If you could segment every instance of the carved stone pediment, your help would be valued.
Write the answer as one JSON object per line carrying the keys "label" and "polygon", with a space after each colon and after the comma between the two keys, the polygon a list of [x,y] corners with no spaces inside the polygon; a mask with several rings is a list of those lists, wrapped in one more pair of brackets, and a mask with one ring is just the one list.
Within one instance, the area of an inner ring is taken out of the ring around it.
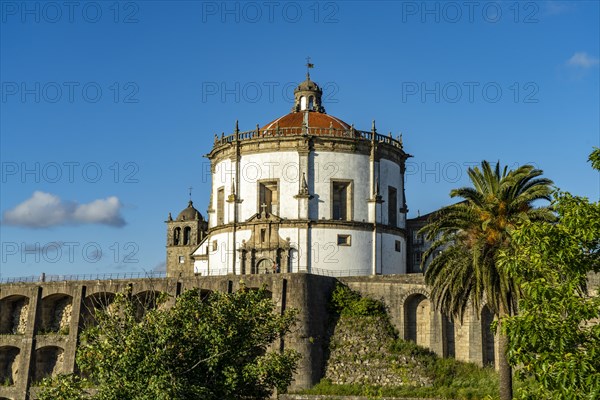
{"label": "carved stone pediment", "polygon": [[255,222],[250,227],[251,231],[251,235],[248,241],[243,241],[239,251],[259,250],[271,251],[279,249],[286,250],[290,250],[290,243],[289,238],[283,239],[279,234],[279,222],[283,220],[279,217],[272,215],[272,218],[249,219],[248,222]]}
{"label": "carved stone pediment", "polygon": [[263,212],[254,215],[246,221],[248,227],[251,231],[250,237],[247,241],[243,241],[239,249],[240,259],[241,273],[244,274],[289,272],[289,252],[291,248],[289,237],[285,239],[280,236],[279,231],[280,226],[283,219],[276,215]]}
{"label": "carved stone pediment", "polygon": [[246,220],[246,223],[279,223],[283,221],[284,220],[280,217],[274,214],[265,212],[261,212],[253,215],[253,216]]}

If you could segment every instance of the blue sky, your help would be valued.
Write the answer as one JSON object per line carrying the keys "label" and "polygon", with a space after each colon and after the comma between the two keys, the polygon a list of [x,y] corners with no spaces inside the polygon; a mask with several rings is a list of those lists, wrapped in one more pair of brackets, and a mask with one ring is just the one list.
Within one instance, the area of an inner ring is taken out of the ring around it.
{"label": "blue sky", "polygon": [[0,114],[2,174],[0,240],[2,244],[1,277],[47,274],[84,274],[146,271],[160,268],[165,258],[165,223],[168,212],[177,213],[187,205],[189,185],[197,208],[206,216],[210,180],[204,155],[210,151],[214,134],[231,133],[237,118],[243,131],[266,123],[290,111],[293,85],[304,79],[307,55],[315,65],[311,77],[324,87],[327,112],[368,131],[374,118],[380,133],[402,134],[406,150],[414,156],[408,163],[406,181],[409,216],[429,212],[452,201],[447,194],[452,188],[468,184],[466,168],[485,159],[515,166],[533,162],[562,189],[597,200],[600,194],[600,177],[585,161],[593,146],[600,146],[599,105],[600,10],[598,1],[548,2],[375,2],[348,1],[332,2],[173,2],[151,1],[74,3],[2,1],[0,5]]}

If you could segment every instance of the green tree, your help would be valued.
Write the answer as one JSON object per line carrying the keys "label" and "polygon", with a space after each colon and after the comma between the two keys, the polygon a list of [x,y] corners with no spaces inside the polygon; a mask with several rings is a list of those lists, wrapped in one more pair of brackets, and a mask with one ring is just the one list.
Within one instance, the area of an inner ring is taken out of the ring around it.
{"label": "green tree", "polygon": [[[99,400],[116,400],[237,399],[263,399],[269,397],[275,388],[283,392],[290,383],[300,354],[292,350],[280,351],[278,339],[288,332],[295,322],[295,310],[287,310],[282,314],[274,312],[275,307],[266,290],[242,290],[231,294],[216,292],[207,295],[198,290],[191,290],[182,294],[171,308],[161,307],[148,311],[140,318],[136,305],[127,294],[120,294],[109,308],[96,313],[97,324],[83,331],[76,359],[78,365],[97,390],[93,398]],[[61,397],[66,400],[77,398]]]}
{"label": "green tree", "polygon": [[[485,303],[502,324],[503,319],[515,313],[519,290],[513,278],[497,265],[498,251],[509,246],[510,240],[509,231],[528,220],[553,220],[553,213],[546,207],[534,208],[534,201],[550,198],[552,181],[539,177],[543,172],[529,165],[522,166],[515,170],[501,169],[499,163],[493,169],[487,161],[483,161],[480,167],[471,168],[467,171],[473,186],[451,190],[450,197],[462,197],[464,201],[442,209],[421,231],[433,244],[423,257],[423,268],[428,258],[432,259],[425,272],[425,281],[431,288],[432,301],[437,308],[447,315],[461,320],[467,308],[471,305],[478,311]],[[500,334],[499,343],[499,354],[500,396],[502,400],[512,400],[512,372],[506,357],[507,338]]]}
{"label": "green tree", "polygon": [[83,387],[87,385],[87,381],[73,374],[62,374],[52,378],[45,378],[41,383],[41,391],[36,398],[38,400],[86,400],[86,393]]}
{"label": "green tree", "polygon": [[[519,304],[519,314],[506,319],[501,329],[508,338],[508,355],[510,363],[518,366],[518,376],[528,383],[518,392],[521,399],[600,399],[600,298],[596,289],[596,294],[587,288],[589,272],[600,272],[600,203],[591,203],[585,198],[575,197],[568,193],[556,192],[553,207],[558,215],[558,223],[527,223],[512,232],[512,246],[501,254],[500,263],[521,286],[523,294]],[[600,150],[596,149],[590,158],[595,168],[600,170]]]}

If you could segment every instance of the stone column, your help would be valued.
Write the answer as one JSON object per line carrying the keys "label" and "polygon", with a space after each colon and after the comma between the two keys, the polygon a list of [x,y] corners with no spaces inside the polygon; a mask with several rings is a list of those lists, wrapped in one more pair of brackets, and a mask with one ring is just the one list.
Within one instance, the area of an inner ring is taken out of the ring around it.
{"label": "stone column", "polygon": [[430,349],[434,352],[440,357],[444,357],[444,346],[443,327],[442,329],[443,323],[442,314],[438,310],[434,310],[431,314],[430,329]]}
{"label": "stone column", "polygon": [[484,365],[483,364],[483,357],[482,326],[482,322],[479,314],[471,304],[468,311],[470,315],[469,322],[469,361],[475,363],[480,366]]}
{"label": "stone column", "polygon": [[35,366],[34,356],[36,343],[35,338],[35,334],[37,327],[38,319],[37,321],[38,310],[41,310],[42,286],[36,286],[31,289],[30,293],[27,326],[21,344],[19,363],[19,378],[15,385],[18,395],[14,400],[25,400],[27,392],[32,380]]}
{"label": "stone column", "polygon": [[86,286],[77,286],[73,293],[71,317],[69,328],[69,340],[65,343],[64,354],[64,373],[73,373],[75,369],[75,359],[77,347],[82,307],[86,294]]}

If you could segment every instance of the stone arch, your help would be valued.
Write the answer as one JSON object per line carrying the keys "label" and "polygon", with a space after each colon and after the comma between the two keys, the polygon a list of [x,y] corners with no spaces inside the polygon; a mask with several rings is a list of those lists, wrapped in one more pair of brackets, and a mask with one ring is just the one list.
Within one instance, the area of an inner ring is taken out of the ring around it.
{"label": "stone arch", "polygon": [[38,334],[53,333],[68,334],[72,315],[72,305],[73,299],[70,295],[62,293],[56,293],[43,298],[41,303],[40,322],[38,330]]}
{"label": "stone arch", "polygon": [[29,298],[22,295],[14,295],[3,298],[0,302],[0,334],[24,334],[27,326],[29,305]]}
{"label": "stone arch", "polygon": [[19,348],[12,346],[2,346],[0,349],[0,385],[7,384],[10,386],[15,384],[17,382],[19,370],[20,350]]}
{"label": "stone arch", "polygon": [[270,259],[265,257],[257,261],[257,262],[252,272],[254,274],[268,274],[273,273],[273,272],[272,268],[274,264],[273,260]]}
{"label": "stone arch", "polygon": [[159,300],[163,293],[159,291],[153,290],[146,290],[133,295],[132,299],[136,312],[136,318],[141,319],[146,312],[153,309],[157,308]]}
{"label": "stone arch", "polygon": [[35,350],[34,357],[34,365],[33,382],[39,382],[46,377],[50,377],[65,372],[63,371],[64,359],[64,349],[57,346],[45,346]]}
{"label": "stone arch", "polygon": [[97,292],[87,296],[84,300],[81,313],[81,326],[84,327],[97,324],[97,322],[95,314],[97,310],[104,310],[109,309],[115,298],[116,294],[111,292]]}
{"label": "stone arch", "polygon": [[480,318],[481,324],[481,329],[482,361],[484,366],[490,365],[491,366],[495,366],[495,336],[491,329],[491,325],[494,320],[494,315],[488,306],[485,304],[481,310]]}
{"label": "stone arch", "polygon": [[428,298],[430,298],[430,293],[426,288],[416,287],[418,288],[414,288],[410,289],[403,294],[400,298],[400,303],[403,304],[405,303],[407,299],[413,295],[418,294],[420,294]]}
{"label": "stone arch", "polygon": [[177,246],[178,245],[180,244],[181,240],[181,228],[179,227],[175,227],[173,233],[173,245]]}
{"label": "stone arch", "polygon": [[183,228],[183,245],[189,245],[191,241],[191,227],[187,226]]}
{"label": "stone arch", "polygon": [[428,297],[422,293],[417,292],[407,296],[404,302],[404,336],[405,340],[410,340],[421,346],[426,347],[430,347],[431,313],[431,303]]}

